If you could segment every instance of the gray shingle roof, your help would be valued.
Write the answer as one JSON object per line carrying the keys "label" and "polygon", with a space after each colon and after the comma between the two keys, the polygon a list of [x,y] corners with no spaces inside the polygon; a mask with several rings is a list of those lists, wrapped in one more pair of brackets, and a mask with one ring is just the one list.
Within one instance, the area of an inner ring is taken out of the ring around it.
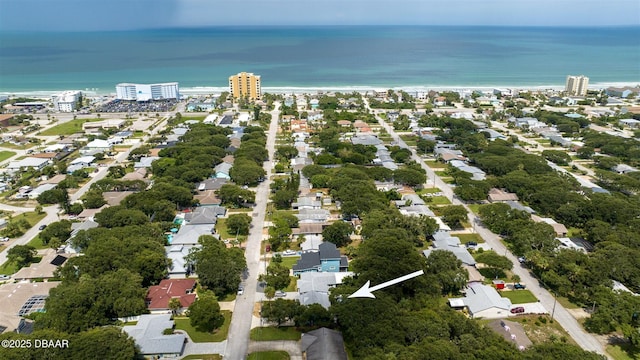
{"label": "gray shingle roof", "polygon": [[302,352],[306,352],[306,360],[348,360],[347,355],[345,350],[342,336],[340,332],[323,327],[313,331],[303,334],[301,341]]}
{"label": "gray shingle roof", "polygon": [[185,335],[183,334],[163,335],[164,329],[173,328],[174,323],[171,319],[171,314],[160,314],[158,315],[141,315],[136,325],[130,326],[124,326],[123,330],[132,337],[139,346],[142,354],[146,355],[159,354],[181,354],[184,345]]}
{"label": "gray shingle roof", "polygon": [[337,259],[341,257],[339,250],[337,250],[336,245],[330,242],[323,242],[323,243],[319,245],[319,249],[320,257],[321,260],[328,259]]}

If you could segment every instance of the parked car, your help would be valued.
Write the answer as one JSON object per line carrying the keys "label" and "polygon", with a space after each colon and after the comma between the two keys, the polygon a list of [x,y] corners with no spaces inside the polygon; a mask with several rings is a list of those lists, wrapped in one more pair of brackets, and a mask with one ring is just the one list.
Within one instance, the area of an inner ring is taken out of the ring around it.
{"label": "parked car", "polygon": [[269,244],[267,244],[265,248],[266,253],[267,252],[270,252],[271,250],[271,245]]}
{"label": "parked car", "polygon": [[243,295],[244,291],[244,288],[241,286],[240,286],[237,292],[237,295]]}
{"label": "parked car", "polygon": [[525,289],[526,287],[526,285],[518,283],[517,283],[515,284],[514,285],[514,289]]}
{"label": "parked car", "polygon": [[516,314],[520,313],[524,313],[525,310],[524,307],[515,307],[510,310],[511,313]]}
{"label": "parked car", "polygon": [[48,225],[44,224],[40,226],[39,229],[40,230],[44,230],[47,226]]}
{"label": "parked car", "polygon": [[1,276],[0,274],[0,280],[6,280],[10,279],[10,276],[2,274]]}
{"label": "parked car", "polygon": [[281,290],[277,290],[275,293],[275,297],[285,297],[286,295],[286,293],[285,292]]}
{"label": "parked car", "polygon": [[477,246],[478,244],[479,243],[472,241],[470,241],[466,243],[466,247],[468,248]]}
{"label": "parked car", "polygon": [[0,240],[0,242],[5,242],[9,241],[9,237],[1,237]]}
{"label": "parked car", "polygon": [[518,260],[521,264],[526,262],[526,258],[523,256],[521,257],[519,257]]}

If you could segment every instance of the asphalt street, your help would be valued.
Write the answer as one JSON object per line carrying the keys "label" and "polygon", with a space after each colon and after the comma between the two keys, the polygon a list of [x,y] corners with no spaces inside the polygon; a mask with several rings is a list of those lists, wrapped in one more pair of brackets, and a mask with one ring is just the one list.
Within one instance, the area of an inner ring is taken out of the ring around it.
{"label": "asphalt street", "polygon": [[228,334],[224,359],[240,360],[245,358],[249,348],[249,338],[254,305],[257,300],[256,296],[258,277],[261,270],[260,252],[263,233],[263,226],[266,213],[266,208],[269,198],[271,180],[270,176],[273,165],[273,157],[275,149],[275,141],[278,128],[279,104],[276,102],[276,109],[271,112],[272,118],[267,137],[267,147],[269,158],[263,165],[267,175],[265,179],[256,189],[255,204],[250,232],[246,244],[245,256],[249,273],[244,285],[244,294],[237,297]]}

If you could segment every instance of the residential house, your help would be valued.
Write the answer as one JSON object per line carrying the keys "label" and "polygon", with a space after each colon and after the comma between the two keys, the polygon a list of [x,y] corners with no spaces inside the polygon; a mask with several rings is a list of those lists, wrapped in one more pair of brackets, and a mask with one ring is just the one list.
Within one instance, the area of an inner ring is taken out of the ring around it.
{"label": "residential house", "polygon": [[225,127],[229,127],[233,126],[233,116],[231,115],[223,115],[223,116],[218,124],[220,126]]}
{"label": "residential house", "polygon": [[510,193],[501,189],[493,188],[489,190],[488,195],[488,199],[490,203],[500,202],[517,201],[519,200],[516,194],[514,193]]}
{"label": "residential house", "polygon": [[621,126],[629,127],[627,128],[635,129],[640,128],[640,120],[634,119],[622,119],[618,121]]}
{"label": "residential house", "polygon": [[177,233],[173,234],[169,241],[169,245],[197,245],[199,237],[203,235],[211,235],[215,233],[214,224],[183,224],[179,229]]}
{"label": "residential house", "polygon": [[462,160],[462,161],[466,160],[461,150],[450,149],[441,147],[436,147],[434,151],[436,158],[441,160],[446,163],[448,163],[453,160]]}
{"label": "residential house", "polygon": [[146,168],[139,168],[137,169],[136,169],[132,172],[126,174],[120,179],[123,180],[141,180],[147,182],[149,181],[146,178],[147,171]]}
{"label": "residential house", "polygon": [[135,193],[135,191],[111,191],[107,192],[103,192],[102,195],[103,197],[106,201],[109,206],[117,206],[128,196]]}
{"label": "residential house", "polygon": [[462,171],[472,174],[471,180],[475,180],[479,181],[481,180],[485,180],[486,176],[485,172],[478,168],[473,166],[468,165],[466,162],[458,160],[453,160],[449,162],[453,166]]}
{"label": "residential house", "polygon": [[218,178],[224,178],[229,180],[231,179],[229,174],[231,169],[233,165],[225,162],[224,162],[217,165],[214,170],[215,170],[215,177]]}
{"label": "residential house", "polygon": [[216,190],[206,190],[202,191],[199,191],[198,194],[194,195],[194,199],[198,201],[200,206],[214,206],[219,205],[221,204],[221,200],[216,196],[215,191]]}
{"label": "residential house", "polygon": [[346,256],[341,255],[334,243],[324,242],[319,247],[319,252],[307,252],[302,254],[301,257],[293,267],[293,274],[298,275],[305,272],[342,272],[347,271],[348,263]]}
{"label": "residential house", "polygon": [[19,170],[23,168],[29,168],[37,170],[41,170],[48,165],[49,161],[48,159],[44,159],[32,157],[28,157],[17,161],[12,161],[8,164],[7,169],[10,170]]}
{"label": "residential house", "polygon": [[448,231],[438,231],[432,235],[434,238],[431,249],[423,251],[424,256],[427,257],[435,250],[442,250],[451,252],[464,264],[471,266],[476,266],[476,261],[466,248],[467,247],[462,246],[459,238],[451,236]]}
{"label": "residential house", "polygon": [[152,163],[155,161],[160,159],[160,157],[154,156],[148,156],[146,157],[141,157],[138,161],[134,163],[134,169],[147,168],[147,169],[152,167]]}
{"label": "residential house", "polygon": [[56,184],[56,185],[63,181],[66,177],[67,176],[63,174],[60,174],[56,175],[41,182],[44,184],[46,183],[49,184]]}
{"label": "residential house", "polygon": [[200,245],[188,245],[177,244],[177,245],[165,246],[165,252],[167,259],[171,260],[171,265],[169,266],[168,273],[169,278],[184,278],[190,275],[194,270],[190,264],[186,260],[187,255],[189,255],[191,251],[197,249],[201,247]]}
{"label": "residential house", "polygon": [[183,225],[186,224],[191,225],[210,224],[215,225],[218,218],[224,216],[226,213],[226,208],[219,206],[209,206],[205,207],[199,207],[195,208],[192,212],[186,213],[185,216]]}
{"label": "residential house", "polygon": [[532,215],[531,218],[534,222],[543,222],[548,224],[552,226],[554,230],[554,231],[558,237],[566,237],[568,233],[568,230],[565,225],[556,222],[554,219],[550,218],[543,218],[536,215]]}
{"label": "residential house", "polygon": [[80,149],[80,155],[94,155],[98,153],[106,153],[112,151],[113,145],[106,140],[99,139],[95,139],[87,144],[86,146]]}
{"label": "residential house", "polygon": [[298,214],[294,214],[299,220],[300,223],[311,222],[319,223],[323,223],[327,221],[330,217],[330,213],[328,210],[320,209],[300,209]]}
{"label": "residential house", "polygon": [[90,229],[99,227],[98,223],[90,219],[87,219],[82,222],[73,222],[71,225],[71,230],[70,239],[76,236],[78,232],[83,231],[89,230]]}
{"label": "residential house", "polygon": [[196,279],[162,279],[158,285],[150,286],[145,299],[148,309],[152,314],[161,312],[164,313],[171,310],[170,305],[170,301],[173,299],[178,299],[181,305],[179,311],[180,313],[189,307],[196,299],[196,295],[195,291],[196,283]]}
{"label": "residential house", "polygon": [[637,169],[631,166],[624,164],[617,164],[612,170],[618,173],[619,174],[628,174],[628,173],[640,171],[640,170]]}
{"label": "residential house", "polygon": [[53,281],[37,282],[27,283],[23,282],[13,283],[7,283],[0,285],[0,299],[2,299],[2,305],[0,308],[0,333],[16,332],[22,334],[30,334],[33,330],[33,323],[23,317],[35,312],[43,312],[46,299],[51,289],[55,288],[61,282]]}
{"label": "residential house", "polygon": [[33,263],[26,267],[22,268],[12,276],[14,280],[23,281],[29,281],[39,279],[53,279],[55,271],[67,261],[71,257],[75,256],[77,254],[68,254],[62,255],[57,253],[55,249],[45,249],[39,252],[39,256],[43,258],[37,263]]}
{"label": "residential house", "polygon": [[317,198],[314,197],[298,197],[296,201],[292,204],[292,209],[296,210],[307,209],[321,209],[321,201],[315,199]]}
{"label": "residential house", "polygon": [[495,288],[479,283],[473,283],[469,285],[465,298],[453,298],[449,299],[450,306],[454,308],[467,308],[472,318],[485,318],[489,319],[500,318],[507,318],[510,314],[510,310],[512,305],[509,299],[501,296]]}
{"label": "residential house", "polygon": [[198,191],[213,190],[217,190],[221,188],[222,186],[228,182],[228,179],[224,178],[209,178],[211,179],[206,179],[201,182],[198,187]]}
{"label": "residential house", "polygon": [[171,130],[172,133],[177,136],[180,137],[186,134],[189,130],[188,128],[184,127],[176,127]]}
{"label": "residential house", "polygon": [[636,94],[640,93],[640,88],[636,87],[610,87],[605,90],[607,95],[613,97],[626,98],[630,95],[635,93]]}
{"label": "residential house", "polygon": [[314,223],[308,222],[310,223],[299,223],[299,228],[292,228],[292,236],[305,235],[321,235],[324,228],[330,224],[326,223]]}
{"label": "residential house", "polygon": [[84,209],[81,213],[77,215],[77,218],[81,220],[88,219],[89,219],[93,220],[94,216],[110,205],[106,204],[101,207],[97,209]]}
{"label": "residential house", "polygon": [[303,235],[298,235],[304,239],[300,245],[301,248],[303,252],[315,251],[319,251],[319,247],[323,242],[323,238],[321,234],[317,234],[311,235],[313,234]]}
{"label": "residential house", "polygon": [[493,141],[497,139],[505,140],[507,137],[504,135],[500,133],[495,130],[491,129],[486,129],[482,130],[482,133],[487,133],[489,136],[489,140]]}
{"label": "residential house", "polygon": [[300,304],[303,305],[319,304],[326,309],[331,305],[329,299],[329,290],[334,287],[342,283],[344,278],[350,276],[354,276],[353,272],[322,273],[316,272],[306,272],[300,274],[300,278],[297,281],[297,286]]}
{"label": "residential house", "polygon": [[132,337],[139,348],[142,355],[148,358],[177,358],[182,354],[186,338],[184,334],[180,333],[168,335],[163,335],[164,329],[174,328],[175,324],[171,318],[172,314],[146,314],[140,316],[136,325],[126,326],[122,328],[125,333]]}
{"label": "residential house", "polygon": [[343,338],[341,333],[337,331],[322,327],[318,329],[302,334],[300,343],[304,359],[309,360],[347,360],[348,358],[345,350]]}
{"label": "residential house", "polygon": [[558,249],[569,249],[578,251],[586,253],[589,250],[584,246],[583,242],[574,241],[573,239],[566,237],[560,237],[555,239],[559,242]]}
{"label": "residential house", "polygon": [[82,167],[82,168],[89,167],[92,165],[96,158],[93,156],[82,156],[71,161],[70,164],[71,166],[78,165]]}
{"label": "residential house", "polygon": [[374,145],[382,144],[382,141],[375,136],[374,135],[362,134],[358,134],[360,135],[353,136],[351,139],[352,144],[371,145],[376,146]]}
{"label": "residential house", "polygon": [[40,195],[46,191],[51,190],[57,187],[57,185],[55,184],[42,184],[37,187],[28,193],[27,196],[30,199],[37,199]]}

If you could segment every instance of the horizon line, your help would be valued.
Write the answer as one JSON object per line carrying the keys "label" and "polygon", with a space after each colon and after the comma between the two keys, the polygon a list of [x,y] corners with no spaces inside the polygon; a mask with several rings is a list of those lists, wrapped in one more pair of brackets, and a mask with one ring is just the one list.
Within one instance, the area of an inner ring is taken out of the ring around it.
{"label": "horizon line", "polygon": [[640,24],[611,24],[589,25],[564,25],[560,24],[546,25],[521,25],[499,24],[256,24],[233,25],[231,24],[222,24],[220,25],[168,26],[164,27],[147,27],[123,29],[61,30],[44,30],[40,29],[36,30],[26,29],[4,29],[0,28],[0,34],[5,33],[85,33],[108,32],[126,32],[145,31],[178,30],[215,29],[245,29],[276,28],[286,29],[287,28],[332,28],[383,27],[406,28],[413,27],[452,28],[518,28],[541,29],[610,29],[633,28],[640,28]]}

